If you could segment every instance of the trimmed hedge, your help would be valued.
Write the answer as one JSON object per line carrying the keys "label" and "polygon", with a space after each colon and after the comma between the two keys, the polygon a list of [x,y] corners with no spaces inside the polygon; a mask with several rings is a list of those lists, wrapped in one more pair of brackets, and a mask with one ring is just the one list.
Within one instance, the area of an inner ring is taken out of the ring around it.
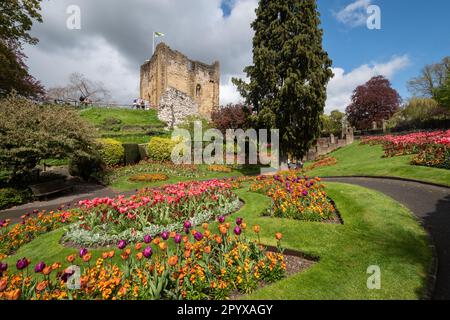
{"label": "trimmed hedge", "polygon": [[30,199],[30,195],[23,191],[17,190],[13,188],[0,188],[0,209],[3,209],[22,204],[26,202]]}
{"label": "trimmed hedge", "polygon": [[106,165],[111,166],[122,164],[124,160],[124,148],[121,142],[110,138],[102,138],[97,140],[101,147],[99,151],[102,159]]}
{"label": "trimmed hedge", "polygon": [[150,141],[147,147],[147,155],[150,159],[158,161],[171,161],[171,154],[174,147],[176,146],[177,142],[169,138],[154,137]]}

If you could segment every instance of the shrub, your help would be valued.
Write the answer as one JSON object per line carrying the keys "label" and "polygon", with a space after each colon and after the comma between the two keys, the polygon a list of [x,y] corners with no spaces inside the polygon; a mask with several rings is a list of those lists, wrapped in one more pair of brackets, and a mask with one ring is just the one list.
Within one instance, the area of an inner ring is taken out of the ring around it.
{"label": "shrub", "polygon": [[69,163],[69,173],[73,176],[77,176],[81,178],[86,181],[90,180],[91,178],[98,179],[102,174],[104,170],[101,157],[99,155],[95,155],[81,154],[82,155],[77,155],[72,158]]}
{"label": "shrub", "polygon": [[138,163],[141,159],[141,154],[139,150],[139,145],[134,143],[124,143],[123,146],[125,154],[125,163],[126,165],[130,165]]}
{"label": "shrub", "polygon": [[122,164],[124,160],[124,149],[122,145],[119,141],[109,138],[104,138],[96,140],[102,146],[99,150],[100,156],[101,154],[102,159],[106,165],[111,166]]}
{"label": "shrub", "polygon": [[171,161],[171,154],[173,149],[177,143],[177,142],[169,138],[154,137],[150,141],[147,147],[147,154],[150,159],[160,161]]}
{"label": "shrub", "polygon": [[29,198],[30,197],[28,193],[24,191],[22,191],[12,188],[3,188],[1,189],[0,190],[0,209],[2,209],[25,203]]}
{"label": "shrub", "polygon": [[129,180],[133,182],[149,182],[164,181],[168,180],[169,177],[167,175],[159,173],[155,173],[147,174],[149,173],[146,173],[142,174],[138,174],[130,177]]}
{"label": "shrub", "polygon": [[250,109],[243,105],[239,104],[233,105],[232,103],[220,108],[221,109],[214,110],[211,116],[212,122],[215,128],[225,133],[226,129],[246,129],[248,126],[248,116],[250,113]]}

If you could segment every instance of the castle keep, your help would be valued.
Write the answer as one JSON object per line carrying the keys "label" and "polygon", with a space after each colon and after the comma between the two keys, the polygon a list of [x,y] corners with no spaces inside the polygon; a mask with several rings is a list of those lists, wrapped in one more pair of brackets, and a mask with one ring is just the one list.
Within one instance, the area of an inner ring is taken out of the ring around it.
{"label": "castle keep", "polygon": [[[158,108],[158,116],[171,125],[176,125],[182,121],[182,118],[191,114],[199,114],[209,119],[213,108],[219,106],[220,69],[220,65],[217,61],[211,65],[196,61],[191,60],[181,53],[170,49],[166,44],[160,43],[157,47],[154,54],[151,59],[141,66],[140,79],[140,98],[149,101],[151,105]],[[172,99],[179,99],[179,103]]]}

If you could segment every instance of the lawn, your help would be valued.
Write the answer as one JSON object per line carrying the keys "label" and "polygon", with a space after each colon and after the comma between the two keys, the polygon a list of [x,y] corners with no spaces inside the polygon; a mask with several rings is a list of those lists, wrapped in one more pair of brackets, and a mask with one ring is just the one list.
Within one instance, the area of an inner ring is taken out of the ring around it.
{"label": "lawn", "polygon": [[322,167],[307,172],[308,175],[325,177],[328,176],[387,176],[412,179],[444,185],[450,186],[450,170],[421,166],[411,165],[410,162],[413,157],[412,155],[387,158],[382,158],[383,152],[381,146],[360,145],[358,141],[348,146],[337,150],[328,155],[337,158],[337,164],[332,166]]}
{"label": "lawn", "polygon": [[122,108],[106,108],[95,107],[81,110],[80,112],[81,117],[87,120],[97,128],[101,136],[107,138],[113,138],[124,143],[147,143],[150,139],[152,135],[166,135],[169,133],[164,130],[164,124],[158,119],[156,110],[137,110]]}
{"label": "lawn", "polygon": [[[308,270],[290,277],[258,290],[245,298],[258,299],[418,299],[422,296],[426,277],[431,258],[427,235],[407,209],[391,199],[379,193],[361,187],[335,183],[327,183],[327,192],[335,201],[345,223],[341,225],[303,222],[296,220],[281,219],[262,217],[261,214],[271,203],[270,199],[263,195],[249,192],[246,187],[237,191],[245,206],[238,212],[232,215],[231,219],[241,216],[251,226],[258,223],[261,227],[261,242],[275,245],[274,232],[283,232],[283,247],[299,250],[311,255],[320,257],[320,261]],[[68,255],[74,253],[76,249],[64,247],[58,242],[65,231],[59,229],[44,235],[19,249],[17,253],[6,260],[12,266],[19,258],[26,257],[31,259],[33,264],[43,260],[47,262],[62,261]],[[368,276],[366,269],[372,265],[378,265],[381,269],[381,290],[367,290],[366,283]],[[102,251],[94,249],[92,257],[98,257]],[[246,235],[253,237],[253,233],[249,230]],[[217,224],[213,223],[211,229],[215,229]]]}

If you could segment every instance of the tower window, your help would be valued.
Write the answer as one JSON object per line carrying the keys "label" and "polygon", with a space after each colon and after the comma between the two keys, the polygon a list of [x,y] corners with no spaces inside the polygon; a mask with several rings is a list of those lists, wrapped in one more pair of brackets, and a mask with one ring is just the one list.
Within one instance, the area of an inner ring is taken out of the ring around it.
{"label": "tower window", "polygon": [[201,85],[199,84],[197,84],[196,89],[196,97],[199,97],[201,94]]}

